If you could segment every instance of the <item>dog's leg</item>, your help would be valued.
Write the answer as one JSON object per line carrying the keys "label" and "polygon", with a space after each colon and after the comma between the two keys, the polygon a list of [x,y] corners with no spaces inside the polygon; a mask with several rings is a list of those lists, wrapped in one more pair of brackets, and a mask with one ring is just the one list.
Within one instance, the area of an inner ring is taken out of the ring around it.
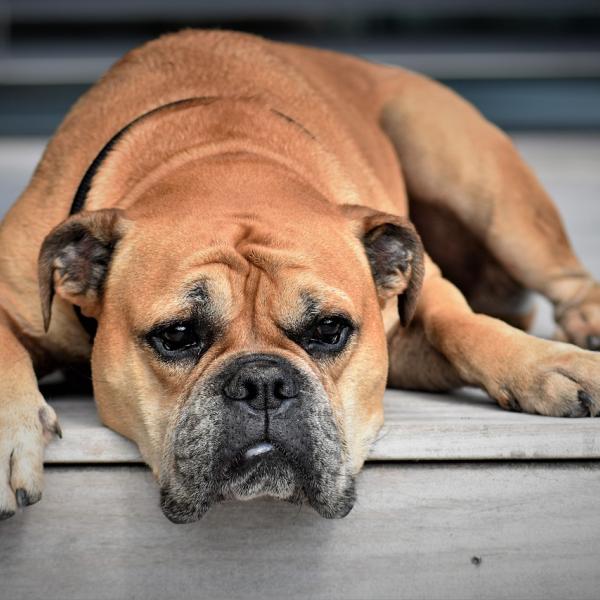
{"label": "dog's leg", "polygon": [[[451,211],[484,245],[510,275],[522,286],[540,292],[554,303],[556,321],[561,329],[563,339],[594,350],[600,350],[600,286],[584,268],[574,254],[556,208],[534,175],[524,163],[506,135],[489,123],[469,104],[444,87],[420,76],[404,73],[390,93],[381,115],[382,126],[393,142],[399,157],[410,197]],[[461,240],[446,239],[446,245],[461,244]]]}
{"label": "dog's leg", "polygon": [[[532,292],[516,281],[490,252],[484,244],[449,210],[444,207],[416,201],[411,202],[411,219],[418,231],[427,253],[441,270],[445,278],[449,279],[464,295],[473,311],[498,318],[517,328],[527,331],[531,327],[535,313],[535,306]],[[460,240],[460,244],[448,243],[448,240]]]}
{"label": "dog's leg", "polygon": [[24,506],[35,503],[41,498],[42,488],[43,458],[44,446],[55,435],[61,435],[57,419],[54,410],[47,404],[39,391],[30,355],[15,333],[8,318],[0,310],[0,512],[0,520],[12,516],[18,506]]}
{"label": "dog's leg", "polygon": [[402,327],[399,322],[388,335],[389,370],[388,377],[388,386],[395,388],[425,391],[444,392],[466,385],[466,383],[445,356],[432,345],[427,338],[422,320],[418,316],[413,319],[408,327]]}
{"label": "dog's leg", "polygon": [[[390,341],[390,383],[394,385],[432,389],[444,389],[464,383],[484,388],[503,408],[547,415],[580,417],[600,415],[600,355],[563,343],[536,338],[510,326],[501,320],[473,312],[462,294],[453,284],[441,276],[438,268],[429,260],[426,266],[426,275],[413,326],[422,331],[423,335],[417,348],[422,360],[423,384],[415,373],[401,367],[407,356],[403,336],[407,335],[398,329],[397,338]],[[427,382],[428,373],[434,376],[433,385]],[[414,369],[414,355],[408,354],[408,358]]]}

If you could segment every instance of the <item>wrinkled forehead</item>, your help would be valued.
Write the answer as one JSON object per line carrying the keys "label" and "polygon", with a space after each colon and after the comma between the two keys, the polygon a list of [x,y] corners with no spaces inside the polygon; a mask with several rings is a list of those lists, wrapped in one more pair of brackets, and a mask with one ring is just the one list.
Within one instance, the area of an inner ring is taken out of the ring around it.
{"label": "wrinkled forehead", "polygon": [[373,291],[369,287],[368,267],[360,245],[350,230],[338,222],[329,227],[323,220],[307,224],[290,221],[280,225],[250,214],[233,216],[226,215],[201,223],[182,222],[166,224],[145,222],[132,228],[118,252],[113,269],[117,277],[111,277],[111,297],[123,306],[138,325],[155,323],[168,317],[185,316],[191,310],[202,310],[215,320],[231,321],[243,315],[264,315],[282,324],[311,313],[336,312],[354,316],[361,313],[366,296]]}

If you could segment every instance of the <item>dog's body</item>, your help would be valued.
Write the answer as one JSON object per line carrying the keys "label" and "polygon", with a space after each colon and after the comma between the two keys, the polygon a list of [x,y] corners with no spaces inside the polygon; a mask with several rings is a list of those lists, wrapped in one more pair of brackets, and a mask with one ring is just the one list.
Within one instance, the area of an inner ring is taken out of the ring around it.
{"label": "dog's body", "polygon": [[[92,355],[95,395],[103,422],[134,440],[161,481],[164,513],[177,522],[196,519],[219,498],[267,494],[296,501],[306,498],[324,516],[344,516],[352,506],[353,481],[382,422],[382,397],[387,376],[392,386],[444,390],[467,383],[484,388],[505,408],[558,416],[594,416],[600,413],[600,356],[571,345],[536,339],[507,324],[527,328],[527,290],[539,291],[553,302],[563,340],[596,350],[600,345],[600,289],[575,258],[553,205],[506,138],[469,105],[438,84],[410,72],[370,64],[343,55],[270,42],[240,33],[189,31],[159,39],[127,55],[75,105],[51,141],[27,189],[5,218],[0,233],[0,515],[40,499],[43,446],[58,429],[56,418],[37,390],[36,373],[89,357],[92,345],[72,306],[99,322]],[[82,211],[66,220],[81,180],[106,143],[125,128],[109,151],[98,158]],[[433,260],[425,256],[409,221],[410,214]],[[254,461],[239,472],[239,461]]]}

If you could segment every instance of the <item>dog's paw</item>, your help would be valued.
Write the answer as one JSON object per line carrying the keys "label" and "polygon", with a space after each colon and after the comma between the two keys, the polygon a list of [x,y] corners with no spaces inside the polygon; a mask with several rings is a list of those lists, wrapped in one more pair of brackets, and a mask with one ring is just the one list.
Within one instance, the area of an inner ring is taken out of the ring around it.
{"label": "dog's paw", "polygon": [[35,399],[8,402],[0,405],[0,521],[14,515],[18,507],[23,507],[36,503],[41,499],[43,484],[43,468],[44,446],[55,436],[62,437],[62,433],[54,411],[39,394]]}
{"label": "dog's paw", "polygon": [[588,280],[570,300],[558,305],[555,310],[555,319],[557,323],[557,330],[555,336],[557,340],[573,343],[582,348],[600,352],[600,283]]}
{"label": "dog's paw", "polygon": [[541,340],[536,340],[527,354],[521,355],[519,362],[513,366],[512,374],[505,379],[492,394],[501,406],[509,410],[519,411],[557,417],[593,417],[600,416],[600,354],[575,348],[571,345]]}

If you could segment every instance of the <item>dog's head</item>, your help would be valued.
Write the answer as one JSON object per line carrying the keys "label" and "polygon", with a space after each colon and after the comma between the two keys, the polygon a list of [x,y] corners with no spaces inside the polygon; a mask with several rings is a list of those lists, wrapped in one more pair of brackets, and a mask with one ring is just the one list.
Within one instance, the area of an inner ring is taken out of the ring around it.
{"label": "dog's head", "polygon": [[324,517],[342,517],[348,513],[354,502],[354,479],[383,420],[382,398],[387,374],[387,350],[381,310],[388,299],[397,300],[401,322],[406,323],[413,313],[422,276],[422,248],[414,229],[405,219],[358,206],[335,206],[281,166],[232,157],[205,161],[152,186],[127,210],[111,209],[78,213],[53,230],[44,242],[40,257],[40,284],[44,317],[48,325],[53,292],[99,321],[92,356],[94,387],[100,414],[106,424],[134,440],[160,480],[163,512],[174,522],[188,522],[200,518],[213,503],[226,498],[245,499],[266,494],[294,502],[307,501]]}

